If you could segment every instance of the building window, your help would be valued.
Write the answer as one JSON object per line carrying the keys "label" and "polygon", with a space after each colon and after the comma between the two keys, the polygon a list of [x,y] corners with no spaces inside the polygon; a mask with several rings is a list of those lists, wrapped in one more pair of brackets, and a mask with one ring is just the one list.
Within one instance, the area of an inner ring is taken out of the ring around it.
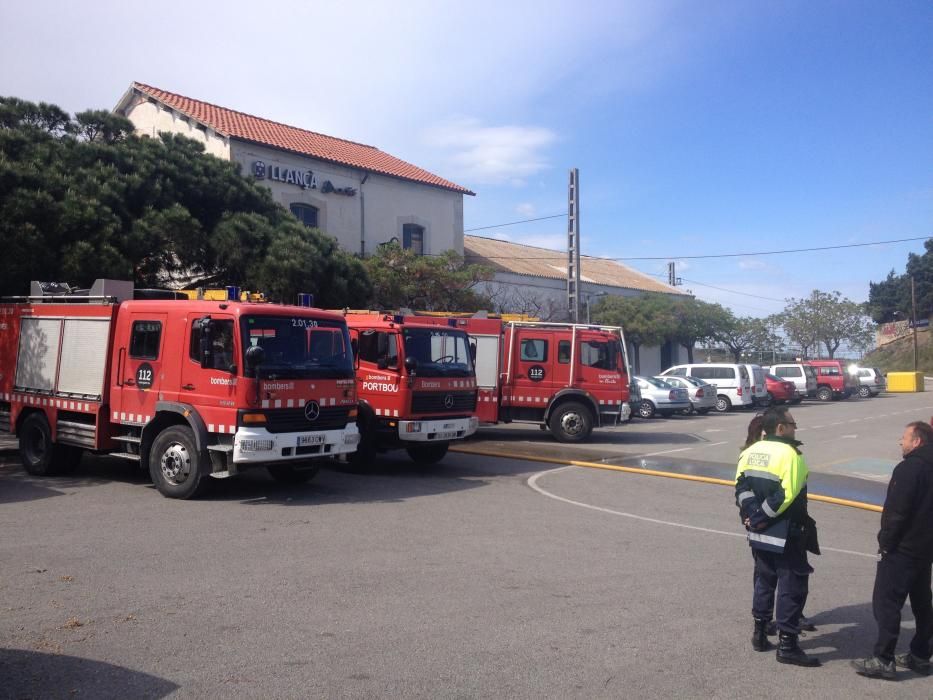
{"label": "building window", "polygon": [[289,206],[291,211],[306,227],[313,228],[318,228],[318,210],[316,207],[302,203],[294,203]]}
{"label": "building window", "polygon": [[419,255],[424,255],[424,227],[414,224],[403,224],[403,248],[411,250]]}

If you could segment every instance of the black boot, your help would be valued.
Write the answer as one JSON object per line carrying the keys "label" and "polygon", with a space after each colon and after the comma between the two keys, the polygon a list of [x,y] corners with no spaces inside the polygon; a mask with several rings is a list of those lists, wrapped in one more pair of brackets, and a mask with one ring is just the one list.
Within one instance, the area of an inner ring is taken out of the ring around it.
{"label": "black boot", "polygon": [[767,638],[767,631],[769,620],[755,618],[754,623],[754,629],[752,639],[752,646],[754,650],[759,652],[768,651],[774,648]]}
{"label": "black boot", "polygon": [[816,667],[821,665],[820,659],[807,655],[798,645],[798,639],[797,635],[779,631],[779,645],[776,654],[777,661],[781,663],[796,665],[804,667]]}

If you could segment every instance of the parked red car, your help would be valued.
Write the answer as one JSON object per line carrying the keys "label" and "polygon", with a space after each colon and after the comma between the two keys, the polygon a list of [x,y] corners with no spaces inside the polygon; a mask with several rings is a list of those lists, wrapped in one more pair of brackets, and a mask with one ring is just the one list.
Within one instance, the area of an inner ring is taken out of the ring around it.
{"label": "parked red car", "polygon": [[813,368],[817,376],[817,398],[821,401],[828,401],[841,398],[847,398],[858,391],[858,378],[851,375],[843,361],[835,359],[827,360],[810,360],[805,363]]}
{"label": "parked red car", "polygon": [[770,374],[765,374],[766,387],[771,404],[783,404],[789,402],[796,403],[800,403],[801,398],[796,396],[796,387],[794,383]]}

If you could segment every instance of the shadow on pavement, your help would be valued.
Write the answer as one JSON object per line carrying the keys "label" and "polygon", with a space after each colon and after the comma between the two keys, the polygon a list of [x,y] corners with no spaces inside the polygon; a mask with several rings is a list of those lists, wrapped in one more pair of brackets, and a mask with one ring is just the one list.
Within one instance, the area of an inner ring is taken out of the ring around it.
{"label": "shadow on pavement", "polygon": [[0,698],[68,698],[72,697],[109,698],[162,698],[172,693],[180,687],[176,684],[155,676],[106,663],[78,657],[15,649],[0,649]]}

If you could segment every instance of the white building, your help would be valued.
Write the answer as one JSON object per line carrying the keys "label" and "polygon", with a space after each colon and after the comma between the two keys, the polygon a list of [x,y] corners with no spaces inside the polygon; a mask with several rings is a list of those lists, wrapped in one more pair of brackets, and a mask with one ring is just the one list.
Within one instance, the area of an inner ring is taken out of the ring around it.
{"label": "white building", "polygon": [[[422,254],[437,254],[451,249],[463,255],[468,263],[481,263],[495,270],[495,279],[485,287],[502,311],[527,313],[548,320],[566,320],[566,253],[472,236],[464,237],[463,196],[475,194],[468,189],[371,146],[294,127],[134,82],[113,110],[131,120],[139,134],[155,137],[162,132],[180,134],[201,142],[208,154],[240,164],[241,173],[268,186],[274,199],[306,223],[335,238],[344,250],[370,256],[380,244],[393,241]],[[629,296],[655,292],[678,295],[684,293],[617,262],[582,256],[580,298],[586,309],[594,298],[606,294]],[[652,374],[680,361],[679,347],[668,344],[660,348],[640,348],[642,374]]]}
{"label": "white building", "polygon": [[344,250],[370,255],[377,245],[396,239],[404,247],[429,255],[451,249],[463,252],[463,196],[474,192],[373,147],[282,124],[134,82],[113,110],[133,121],[138,133],[155,137],[161,132],[181,134],[203,143],[208,154],[239,163],[243,174],[262,182],[271,190],[274,198],[309,226],[315,226],[336,239]]}
{"label": "white building", "polygon": [[[465,235],[464,240],[464,256],[467,263],[480,264],[493,270],[496,277],[478,290],[491,296],[498,310],[514,313],[523,313],[545,320],[564,321],[568,319],[567,294],[567,253],[494,239]],[[581,255],[580,273],[581,277],[580,294],[582,318],[588,320],[589,307],[603,296],[639,296],[650,293],[691,296],[683,291],[616,261]],[[686,352],[679,344],[667,343],[659,347],[643,347],[639,348],[640,375],[654,375],[670,366],[686,361]]]}

